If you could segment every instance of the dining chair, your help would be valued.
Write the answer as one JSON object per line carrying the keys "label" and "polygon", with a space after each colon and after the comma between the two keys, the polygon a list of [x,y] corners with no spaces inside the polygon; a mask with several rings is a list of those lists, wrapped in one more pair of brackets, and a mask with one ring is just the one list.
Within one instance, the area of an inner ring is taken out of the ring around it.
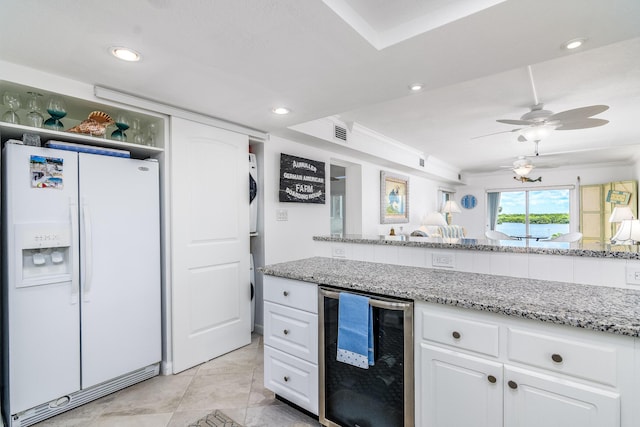
{"label": "dining chair", "polygon": [[494,230],[489,230],[485,232],[485,236],[489,239],[492,240],[518,240],[504,233]]}
{"label": "dining chair", "polygon": [[548,241],[553,242],[575,242],[581,240],[583,236],[583,234],[579,232],[568,232],[570,233],[563,234],[558,236],[554,238],[549,239]]}

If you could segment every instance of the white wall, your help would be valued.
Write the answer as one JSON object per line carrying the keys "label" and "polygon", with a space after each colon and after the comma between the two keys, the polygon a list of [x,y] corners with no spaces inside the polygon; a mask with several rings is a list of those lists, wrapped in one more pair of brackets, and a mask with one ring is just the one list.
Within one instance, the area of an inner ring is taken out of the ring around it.
{"label": "white wall", "polygon": [[[329,178],[329,166],[332,162],[361,165],[362,190],[361,194],[351,194],[347,192],[347,198],[360,197],[362,204],[362,234],[369,235],[388,234],[392,225],[398,234],[402,225],[403,232],[408,234],[420,226],[420,220],[423,215],[436,209],[438,188],[441,184],[423,177],[414,176],[356,158],[278,137],[272,136],[269,141],[257,147],[264,163],[259,163],[262,190],[258,192],[263,204],[259,218],[260,237],[253,237],[252,246],[261,240],[263,247],[264,259],[255,260],[257,266],[272,264],[315,256],[317,252],[313,236],[330,234],[330,203],[327,196],[325,204],[287,203],[278,201],[280,162],[280,154],[284,153],[317,161],[325,162],[325,177]],[[380,224],[380,170],[401,174],[409,177],[410,193],[410,222],[403,224]],[[259,332],[263,323],[262,274],[256,274],[256,327]],[[288,221],[277,221],[277,211],[281,209],[286,209]],[[329,194],[330,180],[327,184],[326,194]]]}
{"label": "white wall", "polygon": [[[602,184],[614,181],[631,180],[637,180],[640,175],[640,166],[629,165],[625,166],[614,166],[608,165],[604,166],[579,167],[575,166],[562,167],[551,169],[536,169],[529,175],[534,179],[542,175],[542,183],[522,183],[513,179],[513,174],[506,172],[501,172],[489,175],[469,175],[463,178],[468,185],[457,186],[455,199],[458,203],[465,194],[473,194],[479,200],[476,208],[470,210],[462,209],[462,213],[453,215],[453,223],[464,226],[469,237],[476,238],[482,238],[486,229],[486,191],[498,189],[526,190],[544,187],[563,185],[578,185],[578,176],[580,185]],[[578,196],[574,194],[571,206],[572,214],[572,219],[577,219],[578,209]]]}
{"label": "white wall", "polygon": [[[299,203],[282,203],[278,201],[280,154],[284,153],[313,160],[325,162],[327,179],[329,175],[329,164],[337,159],[352,163],[359,163],[362,167],[362,194],[358,195],[347,194],[347,198],[354,197],[362,197],[362,234],[369,235],[388,234],[392,225],[398,234],[400,227],[408,234],[419,227],[421,216],[436,209],[438,183],[422,177],[412,176],[351,157],[337,154],[324,149],[319,149],[278,137],[272,137],[264,146],[264,241],[265,263],[270,264],[304,258],[315,255],[312,237],[316,235],[328,235],[330,231],[330,204],[328,200],[324,205]],[[380,224],[380,170],[401,174],[409,177],[410,184],[410,222],[403,224]],[[278,209],[287,209],[288,221],[276,221],[276,213]]]}

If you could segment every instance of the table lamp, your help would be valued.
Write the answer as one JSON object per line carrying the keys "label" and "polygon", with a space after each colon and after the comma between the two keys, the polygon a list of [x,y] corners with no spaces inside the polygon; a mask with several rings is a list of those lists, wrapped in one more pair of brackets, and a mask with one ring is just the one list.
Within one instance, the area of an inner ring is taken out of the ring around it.
{"label": "table lamp", "polygon": [[613,243],[624,240],[629,240],[629,238],[625,239],[618,238],[619,235],[629,235],[630,231],[629,224],[624,225],[626,221],[634,220],[633,212],[629,206],[616,206],[613,210],[609,218],[609,223],[621,223],[617,231],[614,236],[611,240]]}
{"label": "table lamp", "polygon": [[441,210],[441,212],[446,214],[447,220],[447,224],[451,226],[452,214],[453,213],[459,213],[462,211],[461,210],[457,203],[453,200],[447,200],[444,204]]}

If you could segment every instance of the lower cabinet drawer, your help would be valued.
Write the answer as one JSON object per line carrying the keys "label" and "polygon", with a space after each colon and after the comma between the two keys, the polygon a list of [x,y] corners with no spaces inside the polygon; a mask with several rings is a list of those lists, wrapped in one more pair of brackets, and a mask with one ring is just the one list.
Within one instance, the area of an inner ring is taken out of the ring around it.
{"label": "lower cabinet drawer", "polygon": [[495,357],[499,356],[499,326],[495,324],[482,322],[472,319],[466,319],[459,316],[451,316],[443,314],[430,313],[422,310],[421,314],[422,328],[422,339],[433,341],[439,343],[446,344],[451,346],[484,354]]}
{"label": "lower cabinet drawer", "polygon": [[314,414],[318,415],[319,396],[318,371],[318,366],[307,362],[277,350],[265,345],[264,350],[264,386],[279,395]]}
{"label": "lower cabinet drawer", "polygon": [[266,301],[264,303],[264,344],[273,347],[312,363],[317,364],[318,356],[318,315],[299,310]]}
{"label": "lower cabinet drawer", "polygon": [[318,314],[318,292],[316,284],[278,277],[265,275],[263,279],[263,286],[264,300]]}
{"label": "lower cabinet drawer", "polygon": [[604,345],[590,344],[572,340],[561,336],[555,336],[514,328],[508,328],[508,359],[514,361],[589,380],[612,386],[617,386],[617,353],[616,348]]}

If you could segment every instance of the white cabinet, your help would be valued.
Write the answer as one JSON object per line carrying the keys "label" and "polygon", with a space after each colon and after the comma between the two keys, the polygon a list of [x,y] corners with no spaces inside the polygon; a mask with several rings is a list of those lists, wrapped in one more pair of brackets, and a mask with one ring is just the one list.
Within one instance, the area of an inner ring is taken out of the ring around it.
{"label": "white cabinet", "polygon": [[505,426],[516,427],[609,427],[620,426],[620,394],[612,391],[567,380],[554,376],[505,365],[504,374],[506,382],[505,386],[504,415]]}
{"label": "white cabinet", "polygon": [[317,415],[319,402],[318,361],[318,308],[317,285],[278,277],[264,276],[264,283],[264,383],[265,387],[295,404]]}
{"label": "white cabinet", "polygon": [[496,427],[629,427],[638,425],[636,410],[638,371],[634,357],[634,339],[582,329],[537,322],[435,304],[416,303],[416,425],[427,427],[491,426]]}
{"label": "white cabinet", "polygon": [[503,397],[502,376],[503,364],[422,343],[419,346],[420,356],[419,363],[422,369],[421,377],[417,379],[416,386],[420,388],[417,393],[422,395],[422,400],[418,404],[421,415],[416,421],[416,426],[429,427],[460,427],[464,426],[483,427],[500,427],[504,424],[502,407]]}

